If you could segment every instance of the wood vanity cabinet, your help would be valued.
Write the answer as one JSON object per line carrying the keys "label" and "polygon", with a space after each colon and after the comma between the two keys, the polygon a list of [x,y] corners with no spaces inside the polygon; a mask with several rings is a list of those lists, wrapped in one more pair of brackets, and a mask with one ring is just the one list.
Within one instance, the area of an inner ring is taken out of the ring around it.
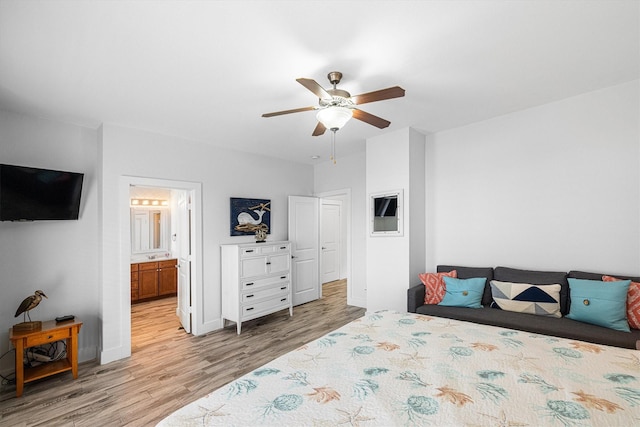
{"label": "wood vanity cabinet", "polygon": [[158,262],[146,262],[139,264],[139,299],[145,299],[159,296],[158,295]]}
{"label": "wood vanity cabinet", "polygon": [[172,260],[160,261],[158,263],[158,296],[177,295],[177,259],[170,259]]}
{"label": "wood vanity cabinet", "polygon": [[131,264],[131,302],[135,301],[139,299],[139,264]]}
{"label": "wood vanity cabinet", "polygon": [[177,295],[177,259],[169,259],[171,260],[156,261],[131,264],[131,300],[134,302],[165,296]]}

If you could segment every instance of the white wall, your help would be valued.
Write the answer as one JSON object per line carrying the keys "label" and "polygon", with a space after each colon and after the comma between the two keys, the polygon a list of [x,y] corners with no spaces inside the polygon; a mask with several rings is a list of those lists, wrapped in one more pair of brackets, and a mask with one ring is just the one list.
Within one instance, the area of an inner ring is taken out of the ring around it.
{"label": "white wall", "polygon": [[121,191],[120,184],[123,176],[143,177],[202,183],[202,273],[203,285],[197,306],[201,313],[193,327],[202,334],[220,327],[220,244],[255,241],[253,236],[229,237],[230,208],[229,197],[271,198],[271,233],[267,240],[283,240],[287,238],[287,195],[313,195],[313,167],[220,148],[175,137],[110,125],[102,125],[100,151],[102,202],[101,243],[103,251],[101,262],[104,268],[102,272],[103,290],[102,316],[103,322],[103,351],[100,358],[103,363],[128,355],[127,342],[122,338],[127,332],[128,291],[129,265],[121,262],[122,228],[119,219],[119,210],[127,201],[127,192]]}
{"label": "white wall", "polygon": [[430,271],[438,264],[494,266],[567,271],[571,269],[636,275],[640,273],[639,83],[635,81],[429,136],[426,155],[427,185],[427,266]]}
{"label": "white wall", "polygon": [[[408,190],[409,198],[405,205],[408,209],[409,215],[407,219],[410,250],[409,275],[409,280],[406,284],[407,288],[418,282],[418,275],[425,272],[426,246],[425,242],[426,236],[426,224],[425,203],[426,197],[425,178],[426,174],[425,169],[426,136],[414,129],[409,128],[408,131],[410,155],[409,162],[409,172],[410,174]],[[406,303],[402,310],[406,310]]]}
{"label": "white wall", "polygon": [[[96,166],[97,134],[94,130],[27,116],[0,110],[0,163],[81,172],[85,174],[84,178],[79,219],[75,221],[39,221],[23,223],[0,222],[0,355],[9,350],[8,330],[14,324],[22,321],[22,316],[14,319],[14,314],[21,301],[39,288],[48,296],[31,314],[32,320],[49,320],[61,315],[73,314],[84,322],[79,335],[79,361],[94,359],[99,342],[98,313],[98,281],[97,188]],[[0,360],[0,369],[13,371],[14,357],[10,355]]]}
{"label": "white wall", "polygon": [[365,189],[365,170],[366,162],[365,153],[361,152],[350,156],[338,158],[336,164],[325,162],[314,166],[314,186],[316,194],[328,193],[346,189],[350,189],[351,197],[349,225],[351,241],[351,247],[349,255],[351,269],[348,284],[347,304],[366,308],[367,293],[366,288],[366,257],[367,209]]}
{"label": "white wall", "polygon": [[[367,252],[367,310],[372,311],[387,309],[406,311],[407,303],[406,291],[415,281],[417,274],[424,271],[425,250],[424,179],[425,137],[412,128],[406,128],[367,139],[366,162],[366,185],[367,205],[368,207],[370,194],[398,190],[403,190],[403,215],[404,223],[402,235],[369,236],[368,229],[366,242]],[[370,217],[368,210],[365,217],[368,222]]]}

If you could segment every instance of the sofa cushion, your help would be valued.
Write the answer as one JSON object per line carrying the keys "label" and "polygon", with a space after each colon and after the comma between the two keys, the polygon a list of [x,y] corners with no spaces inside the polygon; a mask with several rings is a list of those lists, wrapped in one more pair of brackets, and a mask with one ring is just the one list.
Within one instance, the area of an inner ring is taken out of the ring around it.
{"label": "sofa cushion", "polygon": [[465,279],[483,277],[486,279],[486,283],[481,302],[482,306],[488,306],[492,300],[491,296],[490,281],[494,278],[493,273],[493,267],[470,267],[446,265],[437,265],[437,272],[449,272],[456,269],[457,274],[457,278]]}
{"label": "sofa cushion", "polygon": [[563,315],[567,314],[569,309],[568,297],[569,291],[569,286],[567,280],[567,272],[554,272],[514,269],[506,267],[496,267],[494,270],[494,279],[498,281],[520,283],[525,283],[539,285],[561,284],[560,297],[560,310]]}
{"label": "sofa cushion", "polygon": [[621,280],[630,280],[634,282],[640,282],[640,277],[634,276],[628,276],[615,274],[586,272],[582,271],[573,270],[568,272],[568,278],[584,279],[589,280],[594,280],[598,281],[602,280],[602,276],[606,275],[615,277]]}
{"label": "sofa cushion", "polygon": [[425,295],[424,304],[437,304],[441,302],[445,294],[445,284],[443,278],[445,276],[456,278],[458,273],[454,269],[453,271],[441,273],[423,273],[418,275],[420,279],[425,286]]}
{"label": "sofa cushion", "polygon": [[[636,329],[640,329],[640,283],[632,281],[629,286],[626,304],[627,314],[627,318],[630,328]],[[602,279],[605,282],[618,281],[623,279],[621,279],[603,274]]]}
{"label": "sofa cushion", "polygon": [[625,348],[635,349],[640,339],[640,330],[632,330],[628,333],[594,325],[585,325],[585,323],[569,319],[565,317],[558,318],[519,313],[493,309],[487,306],[480,309],[474,309],[458,307],[450,307],[438,305],[422,305],[415,310],[419,314],[448,318],[501,327],[520,330],[547,335]]}
{"label": "sofa cushion", "polygon": [[482,308],[481,302],[485,286],[486,278],[481,278],[459,279],[446,276],[444,277],[445,287],[445,294],[442,300],[439,304],[445,306],[452,306],[474,308]]}
{"label": "sofa cushion", "polygon": [[504,310],[546,316],[557,317],[561,317],[560,310],[560,294],[561,284],[545,285],[538,285],[508,282],[501,282],[494,279],[491,283],[493,301],[491,307]]}
{"label": "sofa cushion", "polygon": [[571,300],[570,312],[567,314],[567,318],[613,329],[621,331],[629,332],[629,327],[626,315],[626,301],[630,280],[612,282],[608,284],[600,281],[570,278],[569,281]]}

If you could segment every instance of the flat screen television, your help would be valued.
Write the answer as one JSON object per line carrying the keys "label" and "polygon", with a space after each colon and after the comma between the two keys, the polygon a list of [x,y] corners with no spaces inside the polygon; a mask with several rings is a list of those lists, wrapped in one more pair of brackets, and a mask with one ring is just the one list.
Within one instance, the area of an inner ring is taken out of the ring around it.
{"label": "flat screen television", "polygon": [[60,171],[13,165],[0,164],[0,221],[68,220],[78,220],[79,214],[81,193],[84,174],[74,172]]}
{"label": "flat screen television", "polygon": [[395,217],[397,209],[397,197],[380,197],[374,199],[375,207],[374,205],[375,213],[375,217]]}

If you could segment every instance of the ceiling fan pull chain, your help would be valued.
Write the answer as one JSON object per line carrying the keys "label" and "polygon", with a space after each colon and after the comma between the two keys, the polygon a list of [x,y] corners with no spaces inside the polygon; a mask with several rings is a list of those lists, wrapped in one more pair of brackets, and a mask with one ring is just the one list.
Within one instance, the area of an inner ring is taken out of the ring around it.
{"label": "ceiling fan pull chain", "polygon": [[333,164],[336,164],[335,151],[335,138],[336,132],[334,129],[332,132],[332,133],[331,154],[330,159],[333,160]]}

